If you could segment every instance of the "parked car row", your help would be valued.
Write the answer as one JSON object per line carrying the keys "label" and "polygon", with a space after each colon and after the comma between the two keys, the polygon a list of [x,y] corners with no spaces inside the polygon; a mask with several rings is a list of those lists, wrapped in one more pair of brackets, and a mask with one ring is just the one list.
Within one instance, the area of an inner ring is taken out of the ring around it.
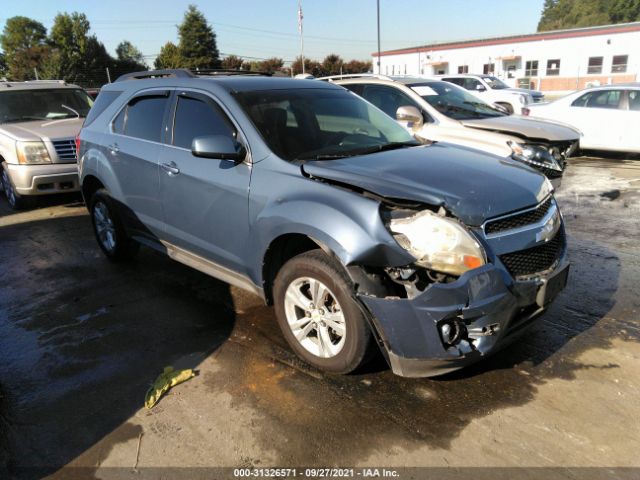
{"label": "parked car row", "polygon": [[[261,296],[274,310],[284,336],[298,356],[319,369],[340,373],[352,372],[380,351],[396,374],[407,376],[439,375],[471,364],[515,340],[543,313],[567,283],[569,267],[563,221],[548,178],[561,175],[567,157],[575,151],[580,135],[573,127],[508,114],[455,85],[438,79],[361,76],[324,81],[275,78],[245,72],[196,74],[178,69],[131,73],[102,88],[94,104],[82,89],[64,84],[10,84],[0,88],[0,138],[5,193],[14,208],[30,195],[81,188],[99,247],[108,259],[117,263],[133,258],[141,245],[153,248],[184,264]],[[74,143],[73,136],[84,116],[84,125]],[[72,164],[77,173],[65,177]],[[20,95],[34,95],[35,102]]]}

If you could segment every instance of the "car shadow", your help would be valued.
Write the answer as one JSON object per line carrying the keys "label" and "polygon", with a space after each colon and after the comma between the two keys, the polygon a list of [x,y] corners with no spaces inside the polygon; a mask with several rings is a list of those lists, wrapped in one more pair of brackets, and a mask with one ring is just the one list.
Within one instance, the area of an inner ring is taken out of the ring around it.
{"label": "car shadow", "polygon": [[[9,223],[0,228],[0,380],[5,393],[3,418],[8,421],[9,473],[21,478],[40,478],[56,471],[110,435],[138,437],[140,427],[126,422],[143,407],[146,390],[166,366],[197,369],[199,364],[227,340],[234,326],[236,314],[229,286],[145,248],[133,264],[114,265],[104,258],[93,238],[88,216],[78,208],[78,215],[34,220],[13,225]],[[100,455],[109,454],[104,448]]]}

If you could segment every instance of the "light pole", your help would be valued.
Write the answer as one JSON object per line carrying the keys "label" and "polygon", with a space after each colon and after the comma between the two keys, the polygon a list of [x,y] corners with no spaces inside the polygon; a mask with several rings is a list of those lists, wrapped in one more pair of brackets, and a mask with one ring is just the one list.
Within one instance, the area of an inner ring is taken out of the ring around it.
{"label": "light pole", "polygon": [[377,60],[378,70],[378,74],[381,74],[381,65],[380,54],[381,50],[380,43],[380,0],[377,0],[377,47],[378,53]]}
{"label": "light pole", "polygon": [[302,4],[302,0],[298,0],[298,27],[300,35],[301,47],[301,56],[302,70],[302,74],[305,74],[304,53],[303,29],[303,19]]}

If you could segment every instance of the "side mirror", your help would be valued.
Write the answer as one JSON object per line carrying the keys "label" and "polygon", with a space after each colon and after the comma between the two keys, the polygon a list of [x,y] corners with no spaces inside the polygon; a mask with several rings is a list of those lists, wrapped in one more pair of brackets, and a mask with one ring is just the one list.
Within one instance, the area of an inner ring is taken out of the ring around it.
{"label": "side mirror", "polygon": [[477,84],[475,88],[478,92],[481,92],[486,91],[486,87],[481,84]]}
{"label": "side mirror", "polygon": [[422,113],[414,106],[402,106],[397,109],[396,114],[396,120],[399,122],[407,122],[407,128],[410,128],[414,130],[418,130],[422,127],[424,123],[424,119]]}
{"label": "side mirror", "polygon": [[244,160],[246,153],[246,148],[240,143],[230,137],[222,135],[208,135],[194,138],[192,144],[192,154],[197,157],[225,160],[230,160],[237,162]]}

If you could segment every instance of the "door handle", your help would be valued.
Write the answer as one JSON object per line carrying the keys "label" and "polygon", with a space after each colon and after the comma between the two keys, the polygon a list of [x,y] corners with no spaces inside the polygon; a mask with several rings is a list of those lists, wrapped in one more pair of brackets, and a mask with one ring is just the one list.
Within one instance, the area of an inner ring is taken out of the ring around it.
{"label": "door handle", "polygon": [[175,162],[171,162],[167,163],[162,163],[161,165],[162,169],[166,171],[170,176],[176,175],[180,173],[180,171]]}
{"label": "door handle", "polygon": [[107,147],[110,151],[112,155],[116,155],[120,151],[119,147],[117,143],[113,143],[115,144],[110,145]]}

